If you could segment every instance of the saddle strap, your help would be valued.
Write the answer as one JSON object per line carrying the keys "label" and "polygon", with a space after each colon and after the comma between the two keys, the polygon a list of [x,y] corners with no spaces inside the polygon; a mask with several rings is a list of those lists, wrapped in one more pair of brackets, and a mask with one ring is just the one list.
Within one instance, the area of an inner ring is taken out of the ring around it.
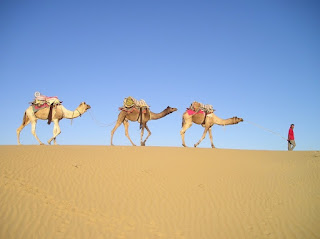
{"label": "saddle strap", "polygon": [[52,104],[51,103],[48,116],[48,120],[47,124],[50,125],[52,121],[52,110],[54,105]]}
{"label": "saddle strap", "polygon": [[141,107],[139,112],[140,124],[140,128],[141,130],[143,125],[142,120],[142,109]]}
{"label": "saddle strap", "polygon": [[203,123],[202,121],[202,125],[206,123],[205,122],[207,115],[207,111],[203,112],[205,113]]}

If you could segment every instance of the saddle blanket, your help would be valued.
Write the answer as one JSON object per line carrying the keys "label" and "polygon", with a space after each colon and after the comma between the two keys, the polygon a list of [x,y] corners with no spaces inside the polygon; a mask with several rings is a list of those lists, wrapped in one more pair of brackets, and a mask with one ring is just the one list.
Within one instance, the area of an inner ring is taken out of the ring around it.
{"label": "saddle blanket", "polygon": [[[130,107],[132,108],[120,107],[119,106],[119,110],[124,111],[128,113],[132,113],[134,111],[140,112],[140,108]],[[143,114],[147,112],[146,109],[147,108],[143,108],[142,112]]]}
{"label": "saddle blanket", "polygon": [[55,105],[59,105],[63,102],[59,100],[57,96],[49,97],[42,95],[39,93],[40,94],[36,96],[33,102],[30,102],[33,108],[34,113],[35,113],[40,110],[46,108],[51,106],[49,105],[57,106]]}
{"label": "saddle blanket", "polygon": [[205,114],[205,112],[201,110],[197,111],[197,112],[191,109],[187,109],[187,113],[190,115],[201,114]]}
{"label": "saddle blanket", "polygon": [[34,102],[32,103],[34,104],[41,105],[45,103],[48,103],[49,105],[54,104],[58,104],[63,103],[58,99],[59,98],[55,96],[53,97],[49,97],[41,95],[41,96],[35,98]]}
{"label": "saddle blanket", "polygon": [[34,113],[35,113],[40,110],[46,108],[50,106],[46,103],[45,103],[41,105],[32,104],[33,109]]}

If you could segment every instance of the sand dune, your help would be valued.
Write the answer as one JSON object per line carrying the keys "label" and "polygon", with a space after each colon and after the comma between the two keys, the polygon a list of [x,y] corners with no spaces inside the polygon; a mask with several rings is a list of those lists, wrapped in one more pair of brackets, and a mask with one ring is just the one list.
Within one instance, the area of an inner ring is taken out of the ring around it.
{"label": "sand dune", "polygon": [[0,238],[54,238],[140,238],[188,238],[192,239],[209,238],[233,239],[250,238],[320,238],[320,151],[298,152],[229,150],[193,148],[106,146],[0,146]]}

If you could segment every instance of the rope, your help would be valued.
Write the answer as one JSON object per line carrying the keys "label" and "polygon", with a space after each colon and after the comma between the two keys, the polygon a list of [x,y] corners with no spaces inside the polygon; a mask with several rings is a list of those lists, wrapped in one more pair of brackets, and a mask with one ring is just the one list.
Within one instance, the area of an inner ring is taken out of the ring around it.
{"label": "rope", "polygon": [[279,134],[280,133],[275,132],[271,130],[261,126],[257,124],[246,120],[245,122],[246,122],[255,126],[264,130],[272,133],[279,136],[283,139],[287,141],[287,139]]}
{"label": "rope", "polygon": [[91,110],[89,111],[88,111],[93,121],[100,127],[109,127],[113,125],[117,122],[117,120],[109,124],[106,124],[99,121],[94,117],[92,110]]}

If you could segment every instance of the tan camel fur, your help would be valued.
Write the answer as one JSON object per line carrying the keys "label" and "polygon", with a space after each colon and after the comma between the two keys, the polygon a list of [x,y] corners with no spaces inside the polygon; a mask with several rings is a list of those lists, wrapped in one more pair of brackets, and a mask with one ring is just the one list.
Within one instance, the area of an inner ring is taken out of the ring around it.
{"label": "tan camel fur", "polygon": [[[151,133],[146,123],[150,120],[156,120],[164,117],[173,112],[177,111],[177,108],[172,108],[168,106],[166,109],[159,113],[154,113],[149,110],[149,109],[144,113],[142,115],[142,123],[139,114],[139,110],[135,110],[132,112],[121,111],[118,116],[118,118],[115,127],[112,129],[111,134],[111,145],[113,145],[112,140],[113,140],[113,136],[117,128],[123,123],[125,128],[125,134],[133,146],[136,146],[131,139],[128,132],[129,124],[129,120],[133,122],[140,122],[141,124],[141,146],[145,146],[145,144]],[[144,141],[143,142],[144,127],[148,132],[148,134]]]}
{"label": "tan camel fur", "polygon": [[[54,123],[53,133],[53,137],[47,141],[49,145],[53,139],[56,146],[56,138],[61,132],[60,126],[59,125],[59,121],[64,118],[69,119],[77,118],[78,117],[85,113],[87,110],[91,108],[90,105],[89,105],[84,102],[82,102],[77,108],[75,111],[71,111],[66,109],[63,105],[58,105],[52,108],[52,120]],[[43,120],[48,120],[49,108],[45,108],[40,110],[35,113],[34,112],[32,106],[29,106],[25,112],[22,125],[17,129],[17,135],[18,145],[21,145],[20,140],[20,133],[24,127],[30,123],[31,123],[31,131],[34,136],[41,146],[43,144],[39,139],[36,134],[36,124],[38,119]]]}
{"label": "tan camel fur", "polygon": [[183,114],[182,127],[182,128],[180,132],[182,140],[182,144],[185,148],[186,147],[185,140],[185,132],[191,127],[192,123],[198,124],[203,126],[205,128],[202,136],[200,140],[195,144],[194,145],[196,148],[205,137],[207,132],[209,132],[209,135],[211,143],[211,148],[215,148],[212,137],[212,129],[211,129],[214,124],[225,126],[225,125],[229,125],[238,124],[238,123],[244,121],[242,120],[244,119],[235,117],[227,119],[222,119],[218,117],[213,113],[207,114],[205,117],[205,115],[201,113],[190,115],[186,112]]}

